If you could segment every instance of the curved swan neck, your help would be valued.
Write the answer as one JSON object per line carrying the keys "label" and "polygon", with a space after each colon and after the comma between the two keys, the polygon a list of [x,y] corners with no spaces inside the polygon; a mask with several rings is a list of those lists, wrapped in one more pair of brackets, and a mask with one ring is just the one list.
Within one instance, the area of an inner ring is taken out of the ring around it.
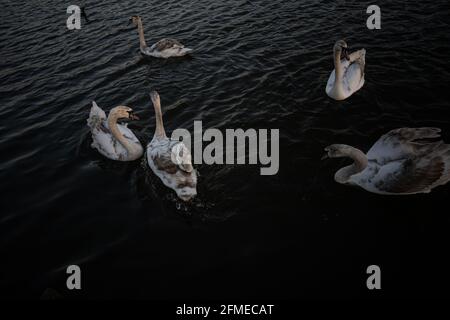
{"label": "curved swan neck", "polygon": [[140,44],[141,48],[143,48],[147,47],[147,46],[144,35],[142,20],[140,19],[138,19],[138,28]]}
{"label": "curved swan neck", "polygon": [[163,123],[161,107],[159,96],[157,99],[153,101],[154,108],[155,112],[156,126],[155,132],[155,136],[162,137],[166,137],[166,135]]}
{"label": "curved swan neck", "polygon": [[337,173],[336,171],[335,180],[340,183],[345,183],[354,175],[361,172],[366,168],[368,164],[368,160],[366,156],[363,152],[358,149],[353,147],[348,146],[340,152],[345,156],[350,158],[355,161],[352,165],[341,168]]}
{"label": "curved swan neck", "polygon": [[108,119],[108,126],[114,138],[127,150],[128,156],[132,157],[136,155],[137,153],[135,148],[123,135],[120,131],[117,124],[118,116],[113,112],[109,114]]}
{"label": "curved swan neck", "polygon": [[334,57],[335,75],[335,85],[339,83],[342,78],[343,74],[342,69],[340,56],[341,56],[339,52],[337,51],[335,52],[334,53]]}

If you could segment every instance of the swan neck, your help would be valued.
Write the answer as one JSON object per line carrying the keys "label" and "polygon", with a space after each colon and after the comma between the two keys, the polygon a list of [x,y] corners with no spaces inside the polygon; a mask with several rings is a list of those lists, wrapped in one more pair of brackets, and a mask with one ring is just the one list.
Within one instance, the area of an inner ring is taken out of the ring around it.
{"label": "swan neck", "polygon": [[140,44],[141,48],[143,48],[147,47],[146,41],[145,40],[143,26],[142,21],[140,18],[138,21],[138,28]]}
{"label": "swan neck", "polygon": [[136,155],[136,152],[134,147],[123,135],[120,131],[118,127],[117,122],[118,119],[116,115],[110,113],[108,117],[108,126],[113,136],[126,150],[129,157]]}
{"label": "swan neck", "polygon": [[341,61],[339,52],[336,52],[334,55],[335,76],[335,85],[339,83],[342,78],[343,75]]}
{"label": "swan neck", "polygon": [[155,136],[162,137],[166,137],[162,116],[161,105],[159,101],[154,101],[156,102],[153,102],[155,112],[156,126],[155,132]]}
{"label": "swan neck", "polygon": [[356,148],[348,147],[343,153],[350,158],[355,162],[351,165],[343,168],[338,171],[335,176],[335,180],[340,183],[345,183],[349,181],[352,176],[361,172],[368,166],[368,160],[366,156],[363,152]]}

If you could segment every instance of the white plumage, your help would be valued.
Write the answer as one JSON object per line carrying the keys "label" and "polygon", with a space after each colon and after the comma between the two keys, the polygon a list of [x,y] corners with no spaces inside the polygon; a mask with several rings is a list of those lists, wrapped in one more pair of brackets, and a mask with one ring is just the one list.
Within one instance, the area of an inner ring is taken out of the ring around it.
{"label": "white plumage", "polygon": [[124,106],[120,106],[112,109],[107,119],[105,112],[93,101],[89,116],[87,123],[91,131],[93,141],[91,146],[104,156],[112,160],[125,161],[131,161],[140,158],[143,154],[143,147],[132,131],[127,126],[127,124],[118,124],[117,119],[135,119],[131,108]]}
{"label": "white plumage", "polygon": [[331,73],[326,86],[326,91],[327,95],[336,100],[344,100],[360,89],[365,83],[364,75],[365,63],[365,58],[366,50],[362,49],[349,55],[347,52],[347,44],[342,39],[334,45],[334,60],[335,68]]}

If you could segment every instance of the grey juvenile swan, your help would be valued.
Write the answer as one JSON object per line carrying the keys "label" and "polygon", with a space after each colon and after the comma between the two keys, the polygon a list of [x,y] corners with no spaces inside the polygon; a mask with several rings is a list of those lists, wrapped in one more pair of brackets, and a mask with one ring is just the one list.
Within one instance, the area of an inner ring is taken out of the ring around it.
{"label": "grey juvenile swan", "polygon": [[402,128],[393,130],[381,137],[366,154],[356,148],[342,144],[334,144],[325,148],[326,154],[323,158],[333,158],[348,157],[353,159],[354,163],[339,170],[335,175],[335,181],[342,184],[358,186],[370,192],[387,195],[404,195],[430,192],[435,187],[446,184],[450,179],[450,145],[440,141],[429,141],[440,137],[440,128],[423,128]]}
{"label": "grey juvenile swan", "polygon": [[174,140],[167,137],[164,128],[159,94],[155,91],[151,91],[150,96],[155,110],[156,120],[156,126],[153,138],[147,147],[147,160],[150,168],[161,180],[165,185],[175,191],[178,197],[186,202],[196,196],[197,175],[196,170],[192,167],[191,155],[189,151],[182,141]]}
{"label": "grey juvenile swan", "polygon": [[150,47],[147,46],[144,35],[142,20],[140,16],[132,16],[130,19],[133,23],[138,28],[140,45],[140,50],[143,55],[161,58],[178,57],[186,55],[192,52],[193,50],[185,47],[185,46],[175,39],[165,38],[157,42]]}

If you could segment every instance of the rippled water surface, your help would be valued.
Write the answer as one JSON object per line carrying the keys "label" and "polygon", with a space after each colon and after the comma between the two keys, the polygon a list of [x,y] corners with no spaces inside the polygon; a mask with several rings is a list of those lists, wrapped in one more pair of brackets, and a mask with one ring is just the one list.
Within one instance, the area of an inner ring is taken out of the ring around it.
{"label": "rippled water surface", "polygon": [[[382,266],[384,293],[396,297],[438,295],[437,287],[445,288],[450,225],[448,203],[450,185],[438,188],[430,194],[404,197],[382,197],[334,183],[333,174],[348,161],[320,161],[325,145],[344,142],[366,151],[380,136],[393,128],[408,126],[436,126],[444,129],[444,139],[450,143],[449,90],[450,86],[450,55],[449,10],[447,1],[412,1],[376,2],[382,8],[382,30],[368,31],[366,7],[373,2],[358,1],[248,0],[213,1],[207,0],[106,1],[85,1],[88,23],[82,19],[82,30],[70,31],[66,28],[66,1],[2,1],[1,20],[0,129],[0,177],[1,185],[0,238],[0,296],[38,298],[46,288],[54,288],[67,297],[106,298],[116,297],[151,298],[273,298],[370,296],[365,286],[365,268],[372,263]],[[280,130],[280,171],[275,176],[260,176],[258,165],[197,165],[200,174],[197,201],[189,206],[181,205],[146,168],[145,162],[119,163],[104,159],[92,148],[86,121],[92,99],[106,110],[121,104],[132,106],[142,119],[129,125],[145,145],[154,134],[154,114],[148,93],[155,88],[161,94],[166,131],[184,127],[192,132],[194,120],[202,120],[205,128],[276,128]],[[325,95],[325,85],[332,68],[332,45],[343,37],[351,48],[367,48],[366,85],[344,103],[331,100]],[[129,16],[141,14],[148,44],[164,37],[172,37],[195,49],[193,56],[168,60],[151,59],[140,56],[137,29],[127,24]],[[77,263],[83,270],[83,290],[77,294],[65,289],[65,267]]]}

